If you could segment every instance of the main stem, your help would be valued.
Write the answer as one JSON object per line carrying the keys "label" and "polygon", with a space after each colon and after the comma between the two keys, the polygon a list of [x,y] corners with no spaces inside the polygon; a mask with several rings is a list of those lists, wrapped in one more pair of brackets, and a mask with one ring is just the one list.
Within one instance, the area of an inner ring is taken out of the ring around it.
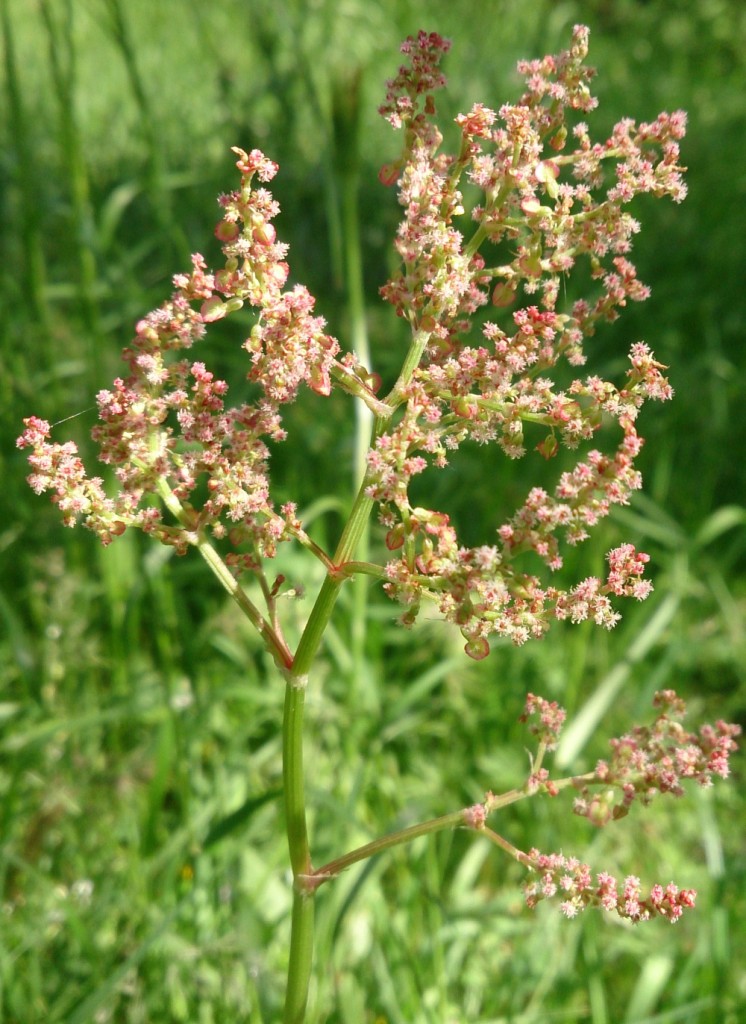
{"label": "main stem", "polygon": [[[303,762],[303,717],[308,676],[343,582],[349,577],[330,569],[320,590],[302,635],[291,667],[286,673],[286,692],[283,725],[283,776],[288,844],[294,882],[291,943],[283,1024],[302,1024],[305,1014],[312,962],[314,913],[313,896],[315,886],[304,880],[313,873],[306,822],[305,781]],[[340,569],[352,560],[367,527],[373,504],[366,494],[368,480],[364,476],[332,561],[334,566]],[[392,413],[399,400],[399,390],[414,371],[424,348],[424,341],[419,331],[414,337],[400,377],[389,398]],[[378,416],[374,422],[371,443],[382,433],[389,416]]]}
{"label": "main stem", "polygon": [[[308,676],[346,575],[331,569],[327,574],[302,635],[291,667],[286,673],[286,691],[283,724],[283,777],[286,813],[286,827],[294,884],[291,936],[284,1024],[300,1024],[304,1021],[312,963],[315,885],[306,881],[313,873],[306,822],[305,781],[303,762],[303,717]],[[340,569],[353,559],[361,544],[365,545],[373,501],[366,496],[367,476],[363,473],[358,492],[333,559],[333,566]],[[402,393],[420,361],[429,336],[427,332],[420,330],[415,332],[398,379],[386,401],[387,412],[374,418],[371,445],[384,430],[391,415],[402,400]],[[353,290],[353,316],[356,342],[366,347],[362,295]],[[351,222],[354,236],[347,241],[359,245],[354,217],[350,218],[348,209],[348,230]],[[360,268],[356,267],[351,274],[361,288]],[[351,192],[346,201],[351,202]]]}
{"label": "main stem", "polygon": [[[287,675],[283,728],[283,777],[285,796],[287,834],[294,884],[291,936],[284,1024],[302,1024],[305,1014],[312,962],[314,911],[314,892],[303,884],[302,879],[312,873],[312,869],[306,822],[305,781],[303,762],[303,717],[308,676],[345,577],[329,573],[323,583],[302,636],[291,668]],[[365,529],[373,504],[366,494],[363,480],[333,560],[337,567],[350,560]]]}

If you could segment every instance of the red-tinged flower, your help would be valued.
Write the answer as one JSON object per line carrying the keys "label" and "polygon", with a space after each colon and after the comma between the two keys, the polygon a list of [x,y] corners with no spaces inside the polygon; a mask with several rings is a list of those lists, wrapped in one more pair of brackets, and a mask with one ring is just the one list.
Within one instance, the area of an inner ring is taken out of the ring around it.
{"label": "red-tinged flower", "polygon": [[455,120],[465,138],[490,138],[490,130],[496,119],[496,113],[482,104],[477,102],[472,108],[468,115],[458,114]]}
{"label": "red-tinged flower", "polygon": [[401,46],[401,52],[409,59],[400,68],[396,77],[387,82],[386,102],[379,108],[379,112],[396,128],[411,124],[415,117],[421,100],[424,108],[429,114],[433,114],[432,93],[445,85],[445,78],[439,67],[441,59],[450,50],[451,42],[438,34],[420,31],[417,36],[409,36]]}
{"label": "red-tinged flower", "polygon": [[238,147],[232,147],[232,151],[239,157],[236,165],[243,175],[250,179],[255,173],[262,182],[268,182],[276,175],[279,168],[277,164],[269,159],[259,150],[254,148],[249,155]]}
{"label": "red-tinged flower", "polygon": [[236,241],[240,235],[240,227],[237,221],[225,219],[218,223],[215,229],[215,235],[221,243],[227,243]]}

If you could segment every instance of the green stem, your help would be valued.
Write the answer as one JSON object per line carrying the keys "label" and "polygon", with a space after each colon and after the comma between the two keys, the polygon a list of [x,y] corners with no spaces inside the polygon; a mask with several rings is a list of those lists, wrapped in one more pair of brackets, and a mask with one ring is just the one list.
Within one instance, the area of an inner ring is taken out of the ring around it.
{"label": "green stem", "polygon": [[365,481],[361,486],[329,571],[315,602],[294,658],[290,653],[281,634],[265,619],[235,579],[212,544],[193,525],[189,510],[182,505],[164,478],[158,478],[158,492],[165,505],[184,529],[189,540],[198,550],[218,579],[261,635],[287,680],[283,721],[283,774],[286,810],[286,827],[291,864],[296,884],[294,892],[284,1024],[303,1024],[312,962],[314,913],[313,894],[297,881],[312,872],[306,821],[305,780],[303,761],[303,720],[307,679],[342,584],[349,577],[337,571],[337,567],[350,561],[370,515],[372,501],[365,496]]}
{"label": "green stem", "polygon": [[[381,416],[386,419],[391,415],[391,409],[384,400],[378,399],[368,386],[361,383],[355,376],[355,374],[338,361],[331,365],[331,374],[334,380],[340,384],[343,390],[357,398],[368,408],[373,416]],[[368,440],[366,437],[366,451]]]}
{"label": "green stem", "polygon": [[[313,892],[303,885],[302,879],[312,873],[306,818],[305,777],[303,763],[303,719],[308,675],[315,658],[345,576],[330,572],[324,580],[302,635],[287,678],[283,727],[283,770],[288,848],[295,881],[286,999],[283,1024],[301,1024],[304,1018],[311,967],[313,942]],[[367,524],[373,503],[365,494],[365,481],[363,481],[333,559],[335,567],[350,561]]]}
{"label": "green stem", "polygon": [[[285,797],[287,837],[295,887],[292,919],[291,946],[283,1024],[301,1024],[304,1018],[311,967],[313,940],[313,886],[308,886],[308,878],[313,875],[306,820],[305,777],[303,763],[303,718],[308,677],[342,585],[347,577],[338,570],[352,560],[367,529],[373,503],[365,494],[368,479],[364,476],[326,577],[309,616],[290,669],[286,674],[286,694],[283,721],[283,776]],[[401,390],[406,386],[421,358],[429,336],[426,331],[416,331],[397,383],[385,402],[392,413],[401,398]],[[381,415],[374,420],[371,444],[385,427],[389,416]]]}
{"label": "green stem", "polygon": [[[355,849],[317,869],[302,880],[309,889],[316,889],[352,865],[396,846],[410,842],[419,837],[458,827],[468,828],[487,837],[509,853],[521,859],[520,851],[485,826],[474,825],[469,822],[470,807],[458,810],[389,834]],[[486,813],[491,814],[521,800],[534,796],[538,792],[525,786],[499,795],[488,795],[483,806]],[[592,772],[582,776],[567,777],[553,782],[555,792],[582,783],[590,784],[597,780]],[[538,769],[546,747],[542,743],[533,768]]]}
{"label": "green stem", "polygon": [[[187,538],[192,545],[196,547],[221,584],[259,633],[280,669],[286,674],[292,665],[293,659],[282,634],[270,623],[262,615],[233,575],[218,552],[202,532],[194,529],[190,514],[173,492],[165,477],[159,477],[156,484],[159,496],[167,508],[184,529]],[[143,466],[139,460],[134,460],[138,465]]]}
{"label": "green stem", "polygon": [[459,810],[395,832],[364,845],[332,861],[315,871],[305,879],[306,884],[315,888],[335,877],[347,868],[358,862],[374,856],[390,848],[410,842],[422,836],[465,825],[464,810]]}
{"label": "green stem", "polygon": [[282,635],[265,619],[225,564],[218,552],[204,536],[198,535],[195,545],[204,559],[225,589],[256,628],[283,673],[290,669],[293,661],[292,656]]}
{"label": "green stem", "polygon": [[492,829],[486,827],[479,831],[495,845],[522,864],[527,867],[531,867],[532,863],[529,857],[524,853],[515,847]]}
{"label": "green stem", "polygon": [[286,826],[291,864],[294,876],[307,872],[310,868],[310,853],[307,834],[305,804],[302,733],[306,688],[304,679],[296,676],[287,680],[283,724],[283,775],[286,810]]}
{"label": "green stem", "polygon": [[345,577],[350,577],[356,575],[364,575],[371,576],[379,580],[384,580],[386,577],[385,567],[376,563],[366,562],[355,560],[351,560],[338,567],[337,572]]}
{"label": "green stem", "polygon": [[403,392],[410,381],[414,372],[420,363],[426,347],[432,332],[424,329],[419,329],[415,331],[398,378],[392,390],[385,400],[392,411],[403,401]]}
{"label": "green stem", "polygon": [[313,894],[295,890],[293,896],[293,901],[288,978],[283,1024],[302,1024],[305,1015],[312,964],[313,949],[314,901]]}

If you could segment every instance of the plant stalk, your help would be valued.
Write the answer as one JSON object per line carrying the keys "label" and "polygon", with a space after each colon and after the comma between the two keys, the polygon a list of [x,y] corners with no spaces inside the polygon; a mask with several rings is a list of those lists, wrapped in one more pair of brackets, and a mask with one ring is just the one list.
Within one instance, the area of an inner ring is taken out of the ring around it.
{"label": "plant stalk", "polygon": [[[283,729],[283,774],[286,814],[286,826],[290,858],[295,882],[294,889],[287,985],[283,1024],[300,1024],[304,1019],[312,962],[314,915],[314,892],[303,884],[303,879],[312,873],[312,868],[306,820],[305,777],[303,763],[303,720],[307,679],[345,577],[330,570],[321,587],[302,635],[290,670],[287,675]],[[341,566],[350,560],[366,527],[373,503],[365,494],[366,481],[363,481],[333,559],[334,566]]]}
{"label": "plant stalk", "polygon": [[314,899],[311,893],[296,890],[293,895],[293,901],[288,978],[283,1024],[302,1024],[305,1018],[313,954]]}

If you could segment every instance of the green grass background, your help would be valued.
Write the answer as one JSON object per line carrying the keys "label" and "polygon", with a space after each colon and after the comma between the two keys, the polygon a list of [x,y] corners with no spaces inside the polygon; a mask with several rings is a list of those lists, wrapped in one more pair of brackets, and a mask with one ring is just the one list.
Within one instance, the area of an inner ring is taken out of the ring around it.
{"label": "green grass background", "polygon": [[[622,114],[651,120],[661,108],[687,108],[690,195],[683,207],[641,202],[636,262],[654,294],[594,340],[596,367],[619,374],[629,342],[644,338],[670,367],[676,402],[644,411],[646,492],[568,560],[568,581],[597,571],[606,549],[627,538],[649,550],[656,592],[610,635],[586,627],[562,629],[520,651],[500,646],[479,666],[463,657],[461,639],[429,620],[409,634],[394,626],[395,608],[371,588],[365,646],[353,642],[354,596],[344,595],[309,691],[307,749],[312,842],[317,864],[381,834],[521,783],[528,763],[517,717],[529,688],[564,703],[576,723],[565,758],[579,771],[605,752],[605,740],[644,715],[656,688],[674,685],[690,702],[693,719],[745,719],[744,457],[746,437],[744,252],[746,9],[738,0],[447,0],[215,0],[0,0],[3,46],[0,160],[0,1020],[17,1024],[274,1023],[282,1005],[290,898],[280,790],[281,685],[255,638],[196,558],[177,559],[129,534],[104,551],[86,531],[64,531],[50,506],[30,492],[14,441],[24,414],[71,420],[60,428],[88,451],[92,397],[119,372],[118,354],[138,317],[165,298],[192,250],[217,259],[215,195],[235,185],[230,145],[259,146],[282,165],[275,187],[294,280],[306,282],[344,344],[347,318],[340,236],[340,195],[358,173],[369,325],[375,368],[392,373],[402,347],[401,327],[375,297],[392,264],[396,198],[376,182],[377,167],[396,153],[397,140],[375,112],[404,36],[422,26],[452,37],[446,116],[480,101],[495,107],[519,94],[514,60],[562,49],[576,20],[589,23],[601,105],[593,122],[598,137]],[[552,907],[523,908],[519,869],[486,844],[458,832],[414,844],[349,871],[318,897],[319,941],[309,1021],[333,1024],[646,1024],[735,1024],[746,1019],[744,801],[738,760],[735,783],[642,811],[601,832],[570,815],[567,801],[534,801],[509,809],[494,826],[519,846],[579,852],[596,867],[699,888],[699,908],[673,928],[662,921],[635,929],[591,913],[568,923]],[[319,540],[332,546],[352,493],[353,417],[347,402],[302,396],[290,414],[291,440],[273,456],[278,500],[294,497]],[[472,539],[485,541],[542,470],[530,459],[509,466],[495,454],[463,451],[450,475],[427,482]],[[235,327],[214,332],[208,359],[239,391],[245,368]],[[305,584],[310,597],[288,606],[289,632],[300,627],[319,579],[315,566],[288,550],[277,569]]]}

